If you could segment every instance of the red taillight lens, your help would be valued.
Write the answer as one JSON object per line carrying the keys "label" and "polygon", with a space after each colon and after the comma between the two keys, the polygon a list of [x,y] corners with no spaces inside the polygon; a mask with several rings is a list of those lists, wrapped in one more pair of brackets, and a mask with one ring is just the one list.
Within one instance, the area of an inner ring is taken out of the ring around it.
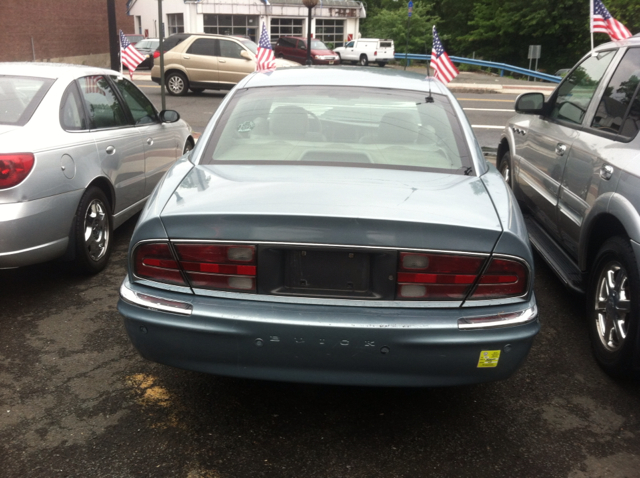
{"label": "red taillight lens", "polygon": [[377,56],[378,52],[376,51],[374,51],[374,56]]}
{"label": "red taillight lens", "polygon": [[153,58],[158,58],[160,56],[160,52],[161,51],[157,50],[153,53]]}
{"label": "red taillight lens", "polygon": [[523,295],[527,293],[528,289],[528,269],[524,263],[514,260],[499,258],[493,258],[487,269],[482,275],[475,290],[469,299],[491,299]]}
{"label": "red taillight lens", "polygon": [[180,263],[186,274],[189,281],[194,288],[236,290],[256,292],[256,259],[255,246],[249,245],[218,245],[196,244],[176,244],[175,247],[179,257]]}
{"label": "red taillight lens", "polygon": [[471,256],[460,256],[445,254],[426,254],[401,252],[397,275],[397,299],[442,300],[463,300],[469,292],[471,287],[475,282],[484,262],[484,258]]}
{"label": "red taillight lens", "polygon": [[167,243],[150,243],[141,245],[135,250],[134,269],[134,274],[138,277],[166,283],[187,286],[184,280],[177,261],[175,259]]}
{"label": "red taillight lens", "polygon": [[30,153],[17,153],[13,154],[0,154],[0,189],[6,189],[20,184],[28,175],[32,169],[35,161],[34,155]]}

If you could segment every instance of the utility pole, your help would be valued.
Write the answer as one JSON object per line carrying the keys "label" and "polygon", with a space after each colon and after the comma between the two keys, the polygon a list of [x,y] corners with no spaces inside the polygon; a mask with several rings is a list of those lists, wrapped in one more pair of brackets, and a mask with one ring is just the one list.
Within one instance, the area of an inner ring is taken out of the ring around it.
{"label": "utility pole", "polygon": [[110,54],[110,62],[112,70],[120,71],[120,43],[117,29],[115,0],[107,0],[108,26],[108,34]]}
{"label": "utility pole", "polygon": [[160,57],[159,55],[160,63],[160,77],[161,99],[161,109],[163,112],[166,108],[165,89],[164,59],[163,40],[164,30],[163,26],[162,5],[162,0],[158,0],[158,31],[159,45]]}

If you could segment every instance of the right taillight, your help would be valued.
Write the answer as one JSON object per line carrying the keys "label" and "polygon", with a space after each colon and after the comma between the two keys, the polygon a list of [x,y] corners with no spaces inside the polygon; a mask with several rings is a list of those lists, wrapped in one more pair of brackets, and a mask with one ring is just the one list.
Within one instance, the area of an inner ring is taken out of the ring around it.
{"label": "right taillight", "polygon": [[30,153],[15,153],[13,154],[0,154],[0,189],[5,189],[13,187],[21,183],[26,178],[33,168],[35,160],[34,155]]}
{"label": "right taillight", "polygon": [[486,258],[469,255],[400,252],[398,265],[396,298],[400,300],[425,300],[429,301],[466,300],[482,300],[522,296],[528,292],[528,267],[520,261],[506,258],[492,258],[486,268],[484,268]]}
{"label": "right taillight", "polygon": [[485,259],[481,257],[461,255],[400,252],[397,276],[397,298],[404,300],[463,300],[468,294],[477,278]]}
{"label": "right taillight", "polygon": [[160,52],[161,51],[158,50],[154,51],[153,56],[153,58],[158,58],[160,56]]}
{"label": "right taillight", "polygon": [[515,260],[503,258],[493,258],[481,277],[476,288],[469,299],[492,299],[525,295],[528,290],[528,268],[522,262]]}

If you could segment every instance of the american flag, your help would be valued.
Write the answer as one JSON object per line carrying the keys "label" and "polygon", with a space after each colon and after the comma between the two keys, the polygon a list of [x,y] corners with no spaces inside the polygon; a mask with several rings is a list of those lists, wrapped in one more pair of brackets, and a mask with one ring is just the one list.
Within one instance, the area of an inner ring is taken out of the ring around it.
{"label": "american flag", "polygon": [[263,72],[274,71],[276,67],[274,54],[270,42],[265,23],[263,24],[258,46],[257,51],[257,60],[256,71]]}
{"label": "american flag", "polygon": [[612,40],[622,40],[632,36],[629,30],[621,23],[611,16],[611,15],[604,5],[601,0],[593,0],[593,15],[591,25],[591,32],[600,32],[607,33]]}
{"label": "american flag", "polygon": [[452,62],[444,49],[437,32],[435,25],[433,27],[433,43],[431,61],[431,65],[435,72],[433,76],[444,83],[448,83],[452,80],[460,73]]}
{"label": "american flag", "polygon": [[120,39],[121,61],[128,69],[131,78],[136,68],[145,58],[129,41],[120,29]]}

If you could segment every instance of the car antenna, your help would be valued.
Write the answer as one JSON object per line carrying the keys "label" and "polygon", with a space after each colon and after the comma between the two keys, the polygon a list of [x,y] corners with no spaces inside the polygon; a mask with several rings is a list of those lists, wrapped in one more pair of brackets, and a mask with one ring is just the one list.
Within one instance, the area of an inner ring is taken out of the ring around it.
{"label": "car antenna", "polygon": [[427,62],[427,70],[428,76],[427,74],[428,84],[428,95],[425,99],[426,104],[427,103],[434,103],[434,100],[432,96],[431,89],[431,81],[432,83],[430,72],[430,64],[428,60]]}

